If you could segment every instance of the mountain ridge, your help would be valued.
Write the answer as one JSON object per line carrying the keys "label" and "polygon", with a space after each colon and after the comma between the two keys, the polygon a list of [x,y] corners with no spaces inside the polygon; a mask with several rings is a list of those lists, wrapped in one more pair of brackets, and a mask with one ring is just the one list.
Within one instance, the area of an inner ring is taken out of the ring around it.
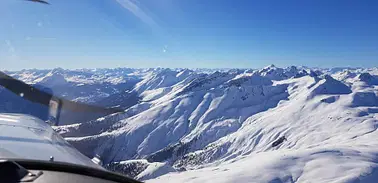
{"label": "mountain ridge", "polygon": [[[376,142],[369,140],[378,137],[376,130],[378,126],[378,103],[377,68],[364,69],[360,68],[313,69],[304,67],[293,67],[281,68],[271,65],[265,68],[252,70],[244,69],[205,71],[200,71],[185,69],[162,69],[128,70],[129,74],[141,79],[126,91],[139,97],[138,101],[125,107],[125,112],[107,116],[88,122],[55,127],[53,128],[88,157],[98,156],[108,168],[143,180],[156,181],[204,182],[217,180],[221,182],[247,181],[260,182],[354,182],[358,180],[367,182],[376,176],[378,147]],[[283,136],[287,138],[282,143],[272,148],[272,143]],[[127,103],[126,96],[120,96],[111,102]],[[131,166],[139,169],[137,173],[124,172]],[[325,173],[330,168],[335,169],[333,174]],[[261,171],[269,173],[262,176]]]}

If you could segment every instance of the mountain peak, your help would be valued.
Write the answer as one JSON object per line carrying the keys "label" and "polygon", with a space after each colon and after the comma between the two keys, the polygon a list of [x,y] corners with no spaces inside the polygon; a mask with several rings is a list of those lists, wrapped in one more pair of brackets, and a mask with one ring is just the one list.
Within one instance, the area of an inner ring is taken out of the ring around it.
{"label": "mountain peak", "polygon": [[55,68],[50,71],[50,72],[54,74],[59,74],[57,73],[61,74],[65,72],[66,70],[60,67],[56,68]]}
{"label": "mountain peak", "polygon": [[273,64],[271,64],[263,68],[265,69],[269,69],[273,68],[271,69],[278,68]]}

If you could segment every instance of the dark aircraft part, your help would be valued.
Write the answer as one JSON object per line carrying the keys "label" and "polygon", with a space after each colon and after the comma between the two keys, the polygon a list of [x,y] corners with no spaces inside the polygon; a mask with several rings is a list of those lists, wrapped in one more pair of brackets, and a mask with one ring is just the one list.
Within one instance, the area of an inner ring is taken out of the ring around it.
{"label": "dark aircraft part", "polygon": [[49,107],[49,112],[51,117],[56,118],[55,125],[58,125],[60,116],[62,110],[67,111],[82,113],[87,113],[100,114],[104,116],[107,115],[123,111],[122,109],[114,108],[107,108],[76,102],[57,97],[49,93],[11,77],[4,73],[0,71],[0,85],[17,95],[23,98],[32,102],[41,104]]}
{"label": "dark aircraft part", "polygon": [[3,182],[13,183],[22,182],[32,182],[42,175],[42,171],[33,172],[26,170],[26,169],[15,162],[11,161],[1,160],[0,163],[0,181]]}
{"label": "dark aircraft part", "polygon": [[69,164],[61,162],[46,161],[30,160],[0,160],[0,182],[14,183],[23,182],[43,183],[58,182],[65,182],[69,183],[73,182],[90,183],[140,183],[139,181],[126,177],[122,175],[111,172],[105,170],[72,164]]}
{"label": "dark aircraft part", "polygon": [[48,2],[41,0],[24,0],[26,1],[35,2],[45,4],[50,5]]}

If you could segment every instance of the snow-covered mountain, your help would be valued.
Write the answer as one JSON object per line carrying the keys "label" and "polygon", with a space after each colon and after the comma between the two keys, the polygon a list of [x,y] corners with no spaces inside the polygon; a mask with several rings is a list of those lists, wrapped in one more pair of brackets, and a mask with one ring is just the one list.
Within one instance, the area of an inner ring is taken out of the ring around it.
{"label": "snow-covered mountain", "polygon": [[[67,70],[59,68],[51,70],[26,70],[9,72],[5,72],[13,77],[32,85],[56,96],[70,100],[105,107],[117,107],[125,109],[137,103],[139,99],[137,96],[129,92],[143,77],[145,72],[143,69],[120,68],[116,69],[93,69]],[[48,115],[48,111],[47,107],[29,102],[21,97],[10,92],[0,86],[0,112],[11,112],[29,114],[40,118],[46,120]],[[88,119],[91,119],[93,114],[88,114],[84,113],[80,114],[74,111],[65,111],[61,118],[61,124],[69,124],[73,123],[84,122]]]}
{"label": "snow-covered mountain", "polygon": [[83,69],[79,70],[67,70],[58,68],[51,70],[25,70],[14,72],[8,72],[9,75],[15,78],[23,81],[29,84],[46,87],[48,88],[57,96],[63,97],[70,100],[88,103],[94,103],[116,93],[126,90],[132,89],[136,83],[140,81],[140,77],[144,74],[142,70],[125,68],[113,69],[97,69],[87,70]]}
{"label": "snow-covered mountain", "polygon": [[[26,70],[6,73],[12,76],[61,97],[76,101],[109,107],[124,108],[124,112],[102,117],[91,121],[68,119],[68,125],[53,127],[72,144],[88,157],[99,156],[106,168],[142,180],[157,182],[237,182],[370,182],[377,179],[378,145],[375,140],[378,136],[377,130],[378,115],[378,68],[336,68],[326,69],[298,67],[281,68],[271,65],[261,69],[166,69],[162,68],[148,69],[129,69],[131,68],[65,70],[60,68],[51,70]],[[46,115],[47,108],[28,101],[0,87],[0,111],[32,114],[41,118]],[[271,147],[275,141],[279,145]]]}
{"label": "snow-covered mountain", "polygon": [[146,71],[142,78],[129,92],[139,96],[139,102],[119,114],[115,114],[85,123],[56,127],[57,131],[84,154],[90,157],[99,156],[107,168],[150,182],[309,182],[374,182],[378,177],[378,144],[377,140],[378,114],[378,68],[364,69],[312,69],[304,67],[279,68],[272,65],[262,69],[252,70],[236,70],[205,72],[200,71],[160,69]]}

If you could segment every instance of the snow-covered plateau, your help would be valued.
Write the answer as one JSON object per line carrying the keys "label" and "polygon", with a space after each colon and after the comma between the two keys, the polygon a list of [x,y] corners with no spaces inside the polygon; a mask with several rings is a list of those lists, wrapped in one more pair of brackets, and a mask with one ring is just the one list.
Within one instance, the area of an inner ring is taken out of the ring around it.
{"label": "snow-covered plateau", "polygon": [[280,68],[272,65],[261,69],[198,70],[182,69],[118,69],[78,70],[72,71],[60,69],[48,70],[26,70],[7,73],[30,84],[38,84],[48,87],[58,95],[72,100],[110,106],[122,106],[126,111],[102,117],[98,119],[54,127],[56,131],[81,152],[89,157],[99,156],[106,168],[146,182],[267,182],[271,183],[302,182],[330,182],[369,183],[378,182],[378,68],[336,68],[326,69],[299,67]]}

